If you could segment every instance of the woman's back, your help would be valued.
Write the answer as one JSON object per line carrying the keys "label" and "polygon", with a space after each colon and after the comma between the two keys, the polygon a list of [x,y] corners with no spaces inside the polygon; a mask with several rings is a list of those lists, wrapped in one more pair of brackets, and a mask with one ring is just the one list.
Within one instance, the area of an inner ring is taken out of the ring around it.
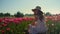
{"label": "woman's back", "polygon": [[30,33],[42,33],[47,31],[48,29],[46,26],[46,24],[44,20],[42,21],[41,22],[38,18],[38,20],[34,22],[36,23],[35,26],[31,25],[30,26]]}
{"label": "woman's back", "polygon": [[48,28],[46,26],[45,20],[40,21],[39,19],[35,22],[38,22],[36,24],[36,28],[37,32],[43,32],[47,31]]}

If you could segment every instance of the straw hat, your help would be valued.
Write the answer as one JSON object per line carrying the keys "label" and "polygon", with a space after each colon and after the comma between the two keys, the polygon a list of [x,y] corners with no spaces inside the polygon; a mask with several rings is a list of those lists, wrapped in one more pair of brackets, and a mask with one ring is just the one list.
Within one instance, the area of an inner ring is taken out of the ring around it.
{"label": "straw hat", "polygon": [[41,7],[40,6],[36,6],[36,8],[34,9],[32,9],[32,11],[39,10],[41,10]]}
{"label": "straw hat", "polygon": [[41,12],[41,7],[40,6],[36,6],[36,8],[31,10],[34,12],[37,12],[34,10],[39,10],[37,11],[39,14],[43,14],[42,10]]}

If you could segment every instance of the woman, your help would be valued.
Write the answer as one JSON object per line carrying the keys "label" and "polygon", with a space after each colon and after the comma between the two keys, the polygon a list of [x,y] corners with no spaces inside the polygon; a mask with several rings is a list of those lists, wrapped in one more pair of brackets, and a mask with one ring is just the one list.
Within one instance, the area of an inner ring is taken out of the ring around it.
{"label": "woman", "polygon": [[29,30],[29,34],[46,34],[46,33],[48,29],[46,26],[45,19],[43,15],[43,12],[41,11],[41,7],[38,6],[34,9],[31,10],[34,12],[35,19],[36,17],[35,25],[30,24]]}

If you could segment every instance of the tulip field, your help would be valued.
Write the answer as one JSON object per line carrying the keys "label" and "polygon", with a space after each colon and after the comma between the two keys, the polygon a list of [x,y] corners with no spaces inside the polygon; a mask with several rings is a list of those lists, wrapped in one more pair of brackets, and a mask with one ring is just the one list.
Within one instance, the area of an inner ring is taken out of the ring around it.
{"label": "tulip field", "polygon": [[29,23],[33,23],[31,22],[35,19],[31,18],[0,18],[0,34],[25,34],[23,33],[25,28],[27,28]]}
{"label": "tulip field", "polygon": [[[27,29],[28,29],[28,25],[33,22],[34,22],[35,18],[30,17],[20,18],[10,18],[6,17],[4,18],[0,18],[0,34],[25,34],[24,30]],[[60,16],[46,16],[46,24],[48,28],[47,34],[60,34]]]}

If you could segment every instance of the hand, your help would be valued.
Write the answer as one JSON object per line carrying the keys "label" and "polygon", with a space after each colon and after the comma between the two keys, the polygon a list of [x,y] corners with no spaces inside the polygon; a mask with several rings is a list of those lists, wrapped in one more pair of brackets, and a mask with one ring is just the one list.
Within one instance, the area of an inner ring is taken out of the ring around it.
{"label": "hand", "polygon": [[34,27],[37,23],[38,22],[33,22],[32,24]]}

